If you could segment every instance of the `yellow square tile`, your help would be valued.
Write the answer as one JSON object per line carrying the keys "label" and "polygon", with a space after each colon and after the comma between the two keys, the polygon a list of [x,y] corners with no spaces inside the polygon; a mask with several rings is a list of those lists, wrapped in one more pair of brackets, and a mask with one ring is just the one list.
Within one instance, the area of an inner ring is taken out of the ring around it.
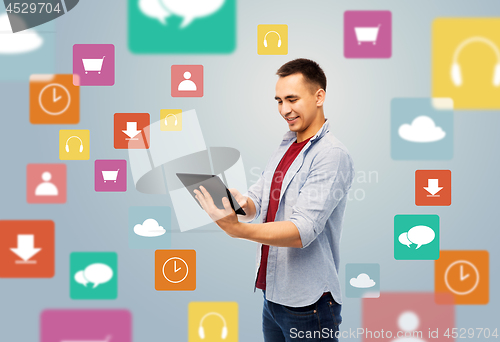
{"label": "yellow square tile", "polygon": [[500,19],[492,18],[441,18],[434,21],[432,32],[432,96],[453,98],[455,109],[500,109],[500,34]]}
{"label": "yellow square tile", "polygon": [[89,160],[90,156],[90,135],[89,130],[59,130],[59,160]]}
{"label": "yellow square tile", "polygon": [[182,110],[178,109],[161,109],[160,112],[160,127],[161,131],[182,131]]}
{"label": "yellow square tile", "polygon": [[189,302],[188,319],[189,326],[188,337],[188,342],[222,341],[229,342],[238,342],[238,304],[235,302]]}
{"label": "yellow square tile", "polygon": [[258,25],[257,40],[257,51],[259,55],[288,55],[288,25]]}

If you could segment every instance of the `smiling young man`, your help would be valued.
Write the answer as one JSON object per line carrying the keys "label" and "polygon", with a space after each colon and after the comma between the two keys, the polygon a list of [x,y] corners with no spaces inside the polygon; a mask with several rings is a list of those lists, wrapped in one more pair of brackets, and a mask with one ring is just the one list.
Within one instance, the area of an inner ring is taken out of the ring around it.
{"label": "smiling young man", "polygon": [[[218,209],[206,189],[195,190],[196,198],[214,221],[230,236],[259,242],[258,263],[255,287],[264,290],[263,327],[265,342],[337,340],[336,333],[341,322],[341,290],[338,276],[339,264],[339,248],[343,219],[347,201],[347,194],[352,184],[354,173],[352,160],[345,146],[332,135],[330,123],[324,116],[323,106],[326,95],[326,75],[317,63],[306,59],[296,59],[283,65],[277,72],[276,96],[279,112],[286,121],[289,129],[256,184],[252,185],[245,197],[233,188],[229,190],[248,215],[237,218],[227,198],[223,198],[224,210]],[[253,220],[260,215],[261,223],[245,223]]]}

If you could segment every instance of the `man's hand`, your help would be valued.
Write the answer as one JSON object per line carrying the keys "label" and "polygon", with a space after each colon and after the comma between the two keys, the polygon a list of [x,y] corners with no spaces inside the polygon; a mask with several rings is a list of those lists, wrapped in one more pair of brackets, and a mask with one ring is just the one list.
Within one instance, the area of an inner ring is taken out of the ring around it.
{"label": "man's hand", "polygon": [[[211,196],[207,190],[202,186],[200,186],[200,190],[194,190],[195,196],[204,210],[205,210],[215,223],[229,235],[233,237],[237,237],[237,226],[239,222],[236,214],[232,208],[229,201],[226,197],[222,198],[224,209],[220,209],[215,205],[213,200]],[[237,190],[235,191],[242,197],[243,197]]]}
{"label": "man's hand", "polygon": [[246,212],[248,208],[248,199],[247,197],[242,195],[238,190],[234,188],[230,188],[229,190],[242,209]]}

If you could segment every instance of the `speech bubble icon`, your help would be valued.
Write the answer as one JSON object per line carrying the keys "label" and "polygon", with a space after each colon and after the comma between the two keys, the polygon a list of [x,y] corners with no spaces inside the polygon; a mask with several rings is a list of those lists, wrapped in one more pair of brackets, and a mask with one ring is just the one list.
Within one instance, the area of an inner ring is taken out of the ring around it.
{"label": "speech bubble icon", "polygon": [[404,245],[406,245],[409,249],[412,242],[408,240],[407,232],[403,232],[405,233],[400,234],[398,238],[399,242]]}
{"label": "speech bubble icon", "polygon": [[196,18],[207,16],[214,13],[220,9],[223,4],[225,0],[157,0],[162,1],[163,5],[171,12],[179,16],[183,17],[183,21],[180,28],[185,28]]}
{"label": "speech bubble icon", "polygon": [[417,226],[415,226],[411,228],[408,232],[408,239],[412,242],[418,245],[416,249],[420,248],[421,246],[429,243],[433,241],[435,237],[435,233],[434,230],[429,227],[421,225]]}
{"label": "speech bubble icon", "polygon": [[88,285],[88,280],[85,278],[84,273],[83,271],[79,271],[75,274],[74,278],[76,282],[81,284],[86,287],[87,283]]}
{"label": "speech bubble icon", "polygon": [[108,265],[100,263],[95,263],[86,267],[83,274],[85,278],[90,282],[94,283],[93,289],[94,288],[101,284],[108,282],[113,276],[113,271]]}
{"label": "speech bubble icon", "polygon": [[157,19],[164,25],[167,24],[165,19],[170,16],[170,13],[165,9],[161,3],[161,0],[139,0],[139,8],[144,15]]}

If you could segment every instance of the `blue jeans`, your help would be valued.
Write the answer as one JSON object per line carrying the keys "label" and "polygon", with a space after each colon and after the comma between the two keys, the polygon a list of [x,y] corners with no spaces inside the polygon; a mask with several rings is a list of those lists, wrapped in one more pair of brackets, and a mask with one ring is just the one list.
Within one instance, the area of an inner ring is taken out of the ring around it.
{"label": "blue jeans", "polygon": [[266,300],[264,291],[263,320],[262,327],[265,342],[324,341],[338,341],[338,336],[339,326],[342,320],[341,314],[341,305],[335,302],[330,293],[322,297],[314,304],[304,307],[290,307],[274,303]]}

